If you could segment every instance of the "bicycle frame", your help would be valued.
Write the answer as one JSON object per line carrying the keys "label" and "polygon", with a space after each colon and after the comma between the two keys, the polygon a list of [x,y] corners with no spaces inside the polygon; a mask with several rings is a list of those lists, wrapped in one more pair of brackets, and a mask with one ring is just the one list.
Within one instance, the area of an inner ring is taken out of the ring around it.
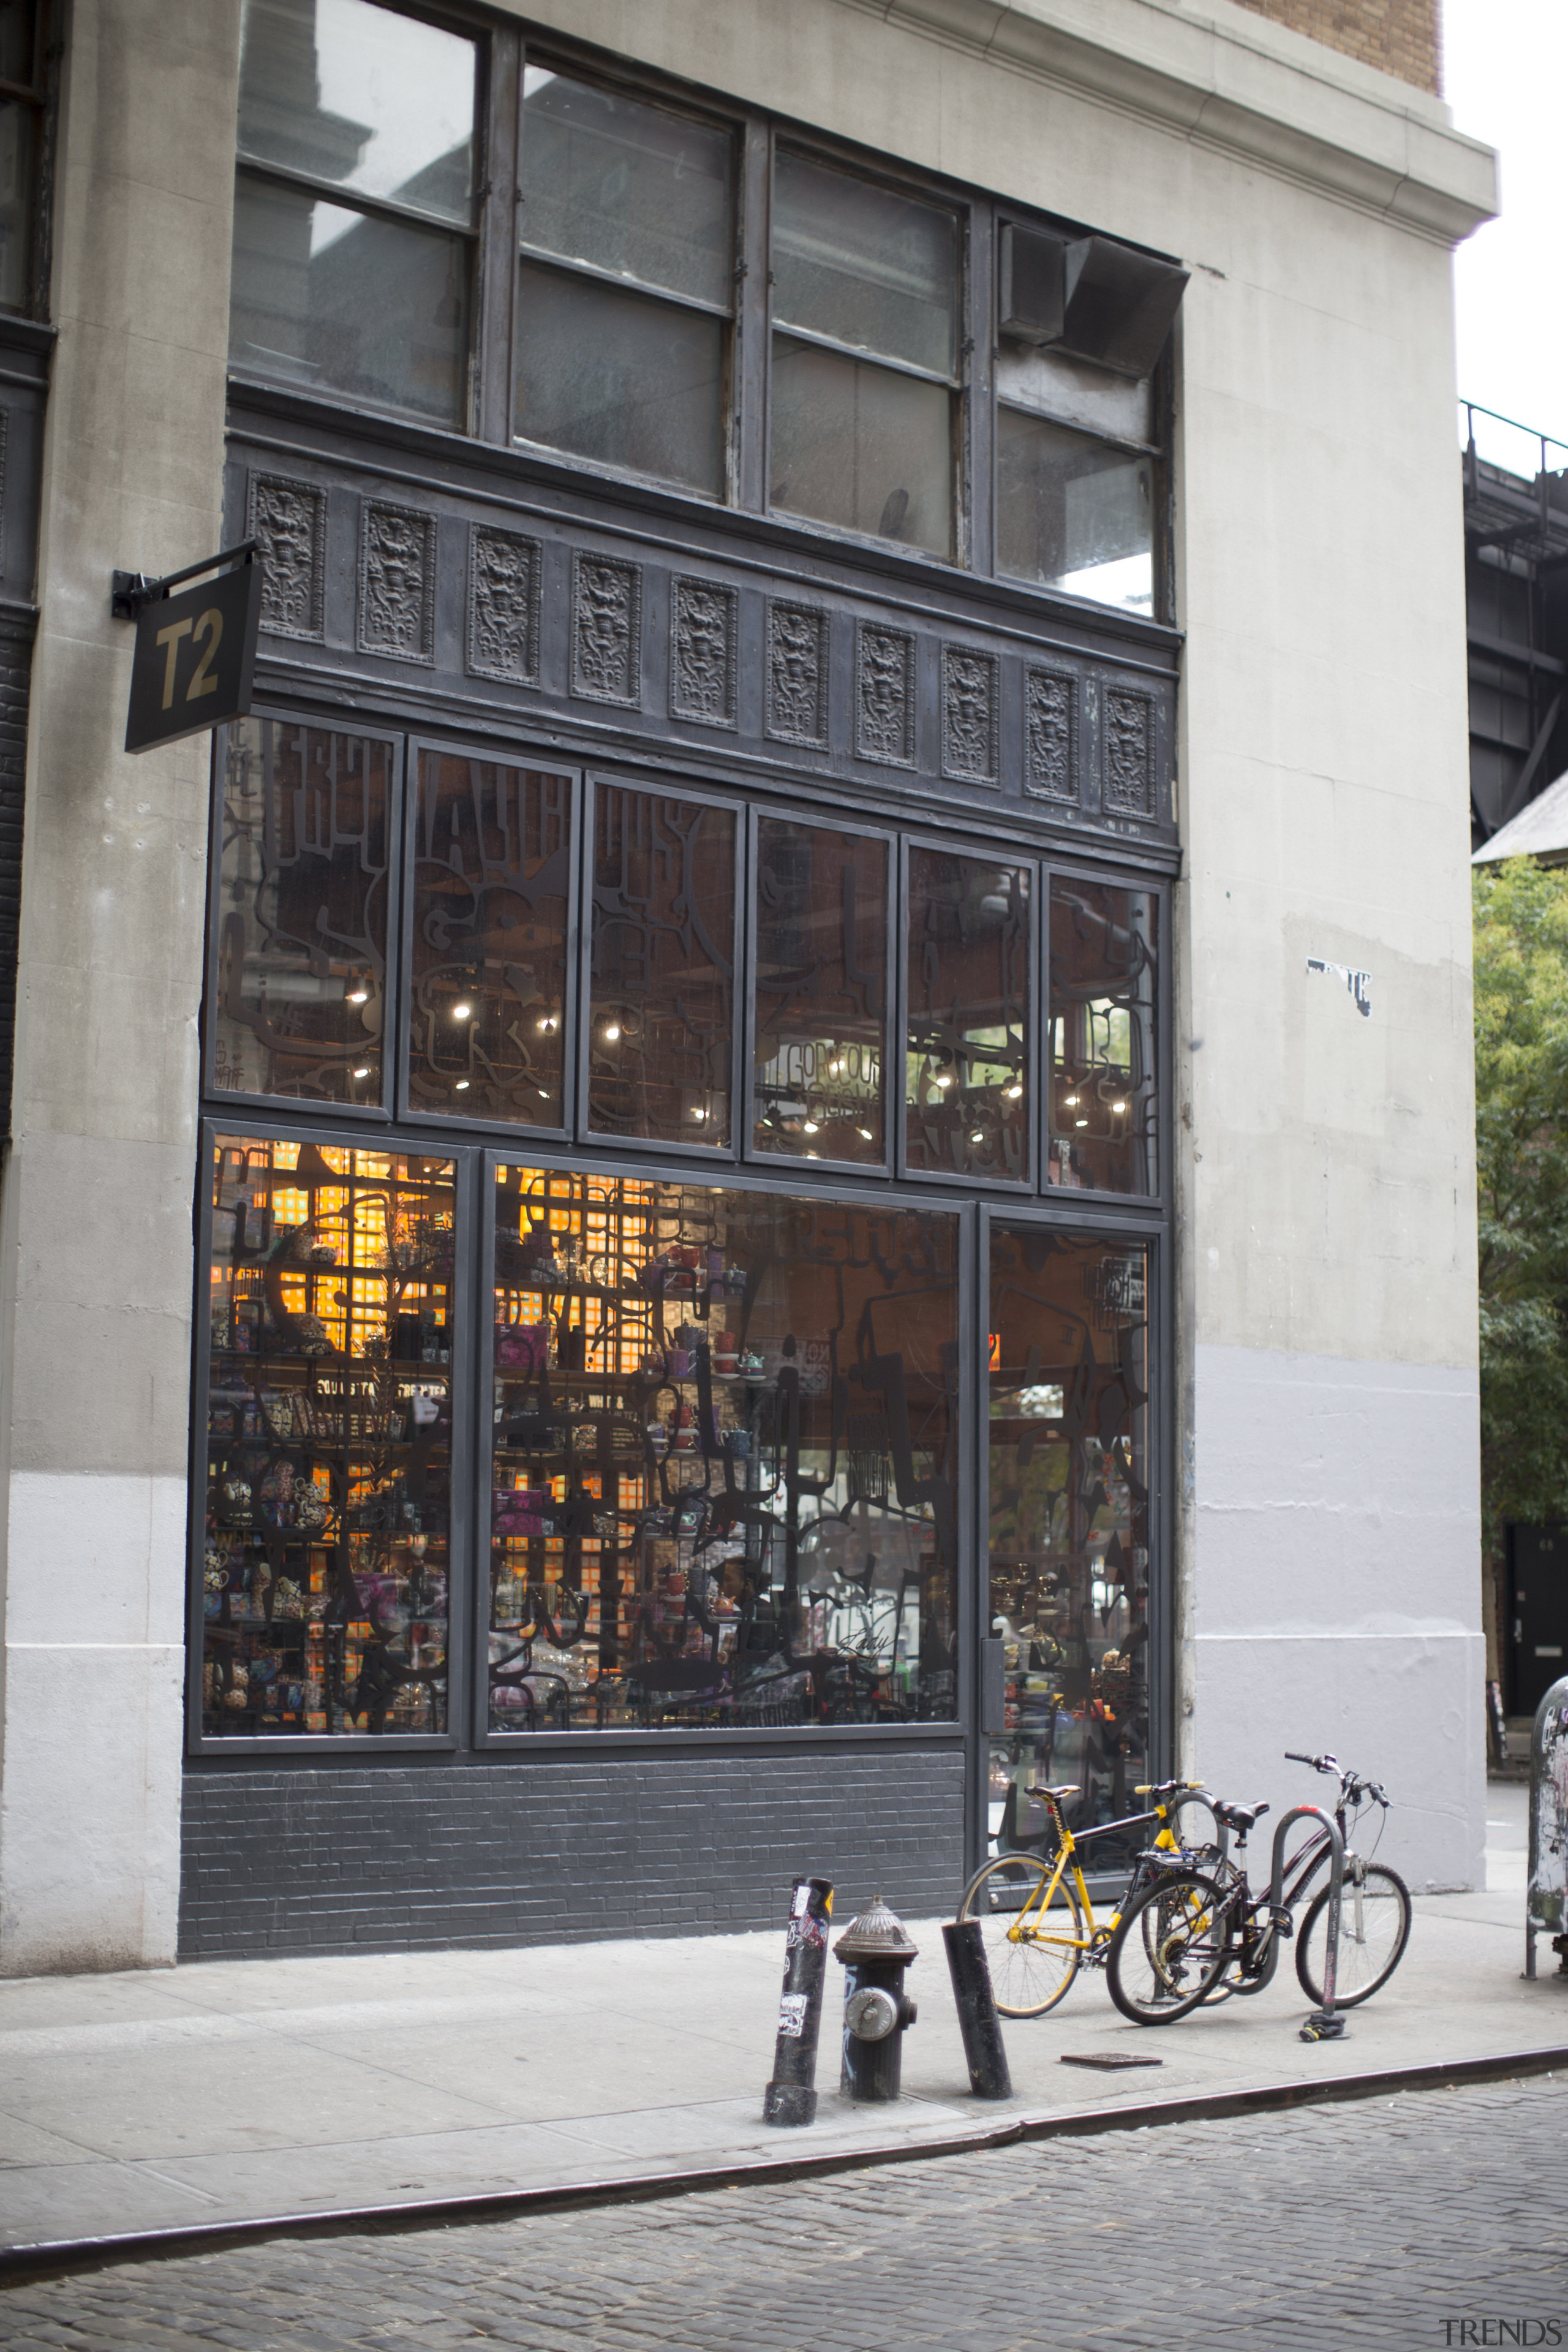
{"label": "bicycle frame", "polygon": [[[1102,1962],[1125,1908],[1148,1881],[1153,1866],[1141,1857],[1114,1909],[1102,1925],[1096,1920],[1092,1900],[1079,1856],[1079,1848],[1099,1838],[1160,1822],[1153,1850],[1179,1857],[1183,1853],[1171,1828],[1170,1816],[1181,1801],[1198,1799],[1202,1791],[1189,1787],[1181,1796],[1143,1812],[1074,1833],[1068,1826],[1058,1804],[1050,1806],[1059,1838],[1056,1865],[1036,1892],[1026,1898],[1007,1930],[1008,1939],[1016,1942],[1028,1934],[1037,1940],[1076,1949],[1097,1964]],[[1033,1913],[1043,1922],[1070,1865],[1072,1883],[1089,1931],[1085,1937],[1072,1936],[1027,1925]]]}

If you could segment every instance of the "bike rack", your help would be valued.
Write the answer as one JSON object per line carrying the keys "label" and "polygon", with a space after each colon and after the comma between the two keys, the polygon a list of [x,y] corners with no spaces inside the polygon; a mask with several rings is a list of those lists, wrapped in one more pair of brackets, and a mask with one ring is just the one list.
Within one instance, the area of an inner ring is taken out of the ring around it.
{"label": "bike rack", "polygon": [[1287,1832],[1300,1819],[1313,1819],[1327,1831],[1331,1847],[1322,2007],[1310,2013],[1300,2037],[1310,2042],[1343,2037],[1345,2021],[1335,2011],[1338,1946],[1340,1937],[1342,1890],[1343,1872],[1343,1841],[1336,1820],[1318,1806],[1303,1805],[1293,1808],[1278,1823],[1273,1841],[1270,1899],[1271,1923],[1278,1935],[1283,1910],[1284,1847]]}

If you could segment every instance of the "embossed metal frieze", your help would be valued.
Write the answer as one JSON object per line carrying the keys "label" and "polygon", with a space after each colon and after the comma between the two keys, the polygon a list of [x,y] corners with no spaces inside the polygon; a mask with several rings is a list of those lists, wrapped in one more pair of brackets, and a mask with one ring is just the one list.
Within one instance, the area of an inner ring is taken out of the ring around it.
{"label": "embossed metal frieze", "polygon": [[780,599],[769,603],[768,612],[764,723],[767,734],[776,740],[818,749],[826,747],[827,738],[828,621],[825,611]]}
{"label": "embossed metal frieze", "polygon": [[581,551],[573,560],[571,691],[579,698],[632,707],[640,701],[641,574],[637,565]]}
{"label": "embossed metal frieze", "polygon": [[433,662],[437,524],[434,514],[367,499],[362,512],[357,644],[361,650],[426,664]]}
{"label": "embossed metal frieze", "polygon": [[946,646],[942,656],[942,773],[952,780],[994,785],[998,782],[998,666],[994,656],[967,647]]}
{"label": "embossed metal frieze", "polygon": [[708,725],[732,728],[736,719],[737,600],[735,590],[696,578],[677,576],[672,583],[670,669],[670,703],[672,715]]}
{"label": "embossed metal frieze", "polygon": [[476,525],[470,530],[467,609],[466,665],[469,674],[524,685],[538,684],[538,637],[542,551],[539,541],[513,532]]}
{"label": "embossed metal frieze", "polygon": [[1148,695],[1110,686],[1103,694],[1102,803],[1106,813],[1139,818],[1151,818],[1155,813],[1153,761],[1153,709]]}
{"label": "embossed metal frieze", "polygon": [[1032,796],[1076,803],[1079,798],[1076,754],[1077,719],[1077,685],[1071,675],[1031,666],[1025,674],[1025,792]]}
{"label": "embossed metal frieze", "polygon": [[916,748],[914,684],[915,640],[910,633],[862,624],[857,634],[857,667],[856,751],[860,758],[886,765],[914,767]]}
{"label": "embossed metal frieze", "polygon": [[324,591],[326,511],[326,492],[317,485],[254,471],[248,476],[246,536],[257,539],[263,573],[261,628],[272,634],[317,642],[324,639]]}

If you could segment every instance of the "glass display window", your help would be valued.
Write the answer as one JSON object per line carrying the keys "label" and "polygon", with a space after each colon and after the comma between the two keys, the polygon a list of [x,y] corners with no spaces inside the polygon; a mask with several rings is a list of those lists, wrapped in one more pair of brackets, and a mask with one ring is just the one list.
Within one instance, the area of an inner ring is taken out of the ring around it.
{"label": "glass display window", "polygon": [[226,1132],[210,1139],[210,1293],[205,1495],[200,1580],[200,1731],[205,1738],[445,1733],[447,1727],[448,1595],[453,1436],[457,1201],[453,1161],[325,1142],[270,1140]]}
{"label": "glass display window", "polygon": [[219,781],[207,1085],[212,1091],[380,1108],[385,1095],[384,1050],[395,745],[383,736],[334,730],[277,719],[246,718],[225,730]]}
{"label": "glass display window", "polygon": [[[987,1429],[987,1544],[991,1633],[1005,1643],[1005,1730],[990,1747],[988,1832],[992,1851],[1044,1851],[1050,1834],[1045,1809],[1027,1794],[1036,1783],[1076,1783],[1081,1795],[1068,1815],[1076,1830],[1137,1812],[1136,1786],[1150,1777],[1150,1244],[1140,1238],[1089,1239],[995,1219],[990,1223]],[[1125,1866],[1132,1851],[1110,1837],[1092,1847],[1096,1867]]]}
{"label": "glass display window", "polygon": [[1052,877],[1049,919],[1049,1035],[1047,1181],[1052,1185],[1152,1196],[1159,1190],[1157,1028],[1159,904],[1155,892],[1058,875]]}
{"label": "glass display window", "polygon": [[494,1170],[488,1718],[490,1733],[949,1722],[958,1714],[957,1528],[958,1217],[951,1213],[721,1188],[605,1171],[583,1174],[503,1164]]}
{"label": "glass display window", "polygon": [[889,1158],[887,1100],[890,845],[886,837],[764,815],[757,819],[753,888],[752,1081],[752,1150],[768,1155],[877,1166]]}
{"label": "glass display window", "polygon": [[915,845],[908,851],[906,897],[905,1162],[909,1171],[1024,1184],[1031,1179],[1032,869],[1026,866]]}
{"label": "glass display window", "polygon": [[733,1140],[734,988],[741,825],[733,806],[600,782],[595,787],[590,952],[590,1002],[586,1024],[587,1124],[595,1135],[730,1150]]}
{"label": "glass display window", "polygon": [[405,1025],[409,1108],[480,1121],[503,1121],[558,1132],[566,1125],[565,1090],[575,787],[573,774],[425,748],[416,759]]}

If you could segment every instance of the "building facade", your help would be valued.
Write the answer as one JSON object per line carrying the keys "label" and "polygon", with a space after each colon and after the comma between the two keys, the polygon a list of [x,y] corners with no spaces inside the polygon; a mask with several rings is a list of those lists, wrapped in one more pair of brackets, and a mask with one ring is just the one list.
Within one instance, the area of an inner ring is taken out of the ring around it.
{"label": "building facade", "polygon": [[[343,0],[79,0],[61,26],[39,518],[4,1239],[5,1658],[0,1776],[0,1964],[10,1969],[765,1923],[797,1867],[940,1910],[990,1840],[1027,1840],[1037,1779],[1075,1783],[1085,1824],[1131,1811],[1138,1783],[1180,1764],[1233,1796],[1298,1796],[1279,1750],[1335,1745],[1390,1784],[1414,1884],[1471,1883],[1481,1816],[1462,561],[1453,453],[1448,251],[1490,208],[1493,167],[1427,91],[1228,2],[942,5],[395,7]],[[111,571],[163,572],[249,541],[265,570],[252,712],[164,751],[121,752],[131,633],[110,614]]]}

